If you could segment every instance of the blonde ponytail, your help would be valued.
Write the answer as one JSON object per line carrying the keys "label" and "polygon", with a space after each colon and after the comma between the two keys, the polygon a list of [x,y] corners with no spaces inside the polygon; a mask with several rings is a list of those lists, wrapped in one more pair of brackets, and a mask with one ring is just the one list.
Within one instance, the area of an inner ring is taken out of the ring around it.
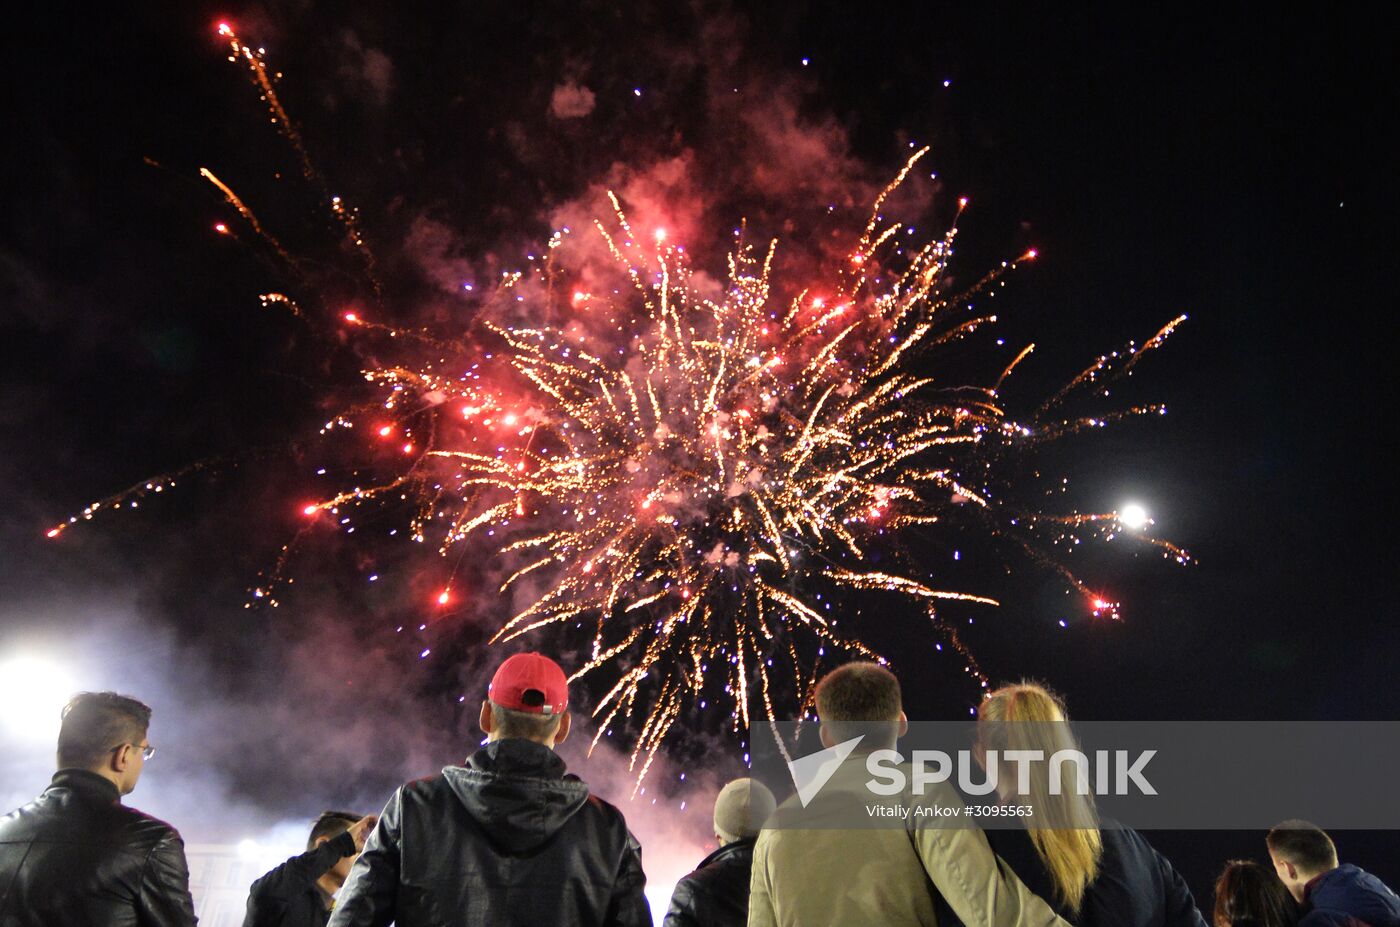
{"label": "blonde ponytail", "polygon": [[1078,750],[1062,704],[1052,693],[1036,683],[1022,682],[990,692],[979,709],[979,735],[983,750],[1039,750],[1045,759],[1031,764],[1028,793],[1018,795],[1016,800],[1034,807],[1026,829],[1037,852],[1053,881],[1060,901],[1075,913],[1080,910],[1087,887],[1097,878],[1102,851],[1102,839],[1092,796],[1072,787],[1062,789],[1060,794],[1050,794],[1048,758],[1063,749]]}

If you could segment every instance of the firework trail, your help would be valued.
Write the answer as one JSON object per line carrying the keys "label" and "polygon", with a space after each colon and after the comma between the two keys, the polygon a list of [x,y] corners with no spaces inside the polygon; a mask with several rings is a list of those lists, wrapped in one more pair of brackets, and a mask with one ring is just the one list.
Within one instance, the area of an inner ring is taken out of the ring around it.
{"label": "firework trail", "polygon": [[[1033,348],[1028,346],[988,385],[952,385],[927,373],[934,358],[996,318],[971,312],[970,300],[1036,253],[1009,262],[965,292],[953,293],[947,278],[957,227],[917,247],[881,209],[926,151],[920,150],[873,203],[870,218],[836,268],[802,283],[776,279],[777,240],[757,246],[738,234],[722,282],[707,276],[665,229],[635,229],[617,199],[592,229],[557,231],[527,271],[503,275],[490,313],[457,337],[400,329],[348,311],[337,320],[395,361],[362,371],[375,398],[328,421],[321,433],[351,427],[401,451],[391,472],[302,507],[308,521],[331,515],[349,531],[364,511],[409,502],[411,537],[459,563],[465,551],[491,549],[509,574],[498,590],[523,603],[492,637],[504,641],[554,626],[586,631],[590,643],[575,678],[600,673],[615,681],[592,706],[599,738],[620,718],[639,725],[631,760],[639,782],[684,707],[725,692],[737,727],[799,707],[827,659],[854,654],[881,660],[855,629],[832,614],[833,602],[881,592],[921,608],[964,658],[966,673],[986,687],[976,661],[934,609],[946,599],[996,605],[990,597],[935,587],[908,570],[872,568],[870,545],[894,543],[908,527],[940,525],[956,510],[1064,577],[1097,613],[1118,613],[1047,552],[1057,544],[1124,532],[1117,513],[1052,513],[1016,506],[1015,475],[1030,449],[1126,416],[1161,413],[1156,405],[1079,418],[1065,411],[1077,396],[1101,394],[1169,336],[1182,319],[1175,319],[1145,343],[1102,356],[1024,419],[1010,416],[998,398],[1002,385]],[[315,179],[304,145],[276,96],[261,56],[220,26],[262,91],[275,121]],[[248,224],[295,266],[234,192],[207,173]],[[252,595],[275,606],[284,563]],[[1132,533],[1181,563],[1189,556],[1168,541]],[[69,523],[125,502],[121,494],[88,507]],[[305,316],[285,294],[265,294],[263,300]],[[461,594],[450,579],[436,597],[445,606]],[[344,222],[337,197],[330,210]]]}
{"label": "firework trail", "polygon": [[[285,109],[276,90],[275,83],[281,73],[270,73],[265,60],[265,50],[244,44],[229,23],[219,23],[216,31],[229,45],[228,61],[244,66],[262,101],[266,104],[270,121],[296,153],[303,178],[316,187],[321,199],[340,226],[362,260],[367,277],[377,296],[383,297],[383,289],[377,274],[377,261],[367,243],[361,227],[358,210],[347,205],[341,196],[331,194],[323,177],[317,169],[295,123]],[[200,173],[223,193],[228,202],[247,220],[257,234],[266,240],[286,263],[295,266],[295,261],[275,238],[261,228],[257,220],[236,194],[206,168],[201,168]]]}

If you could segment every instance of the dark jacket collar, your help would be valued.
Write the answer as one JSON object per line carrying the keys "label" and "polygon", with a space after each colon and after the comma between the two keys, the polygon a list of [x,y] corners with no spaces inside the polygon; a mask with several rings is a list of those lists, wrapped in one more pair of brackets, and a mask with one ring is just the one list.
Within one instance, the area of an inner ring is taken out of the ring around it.
{"label": "dark jacket collar", "polygon": [[751,856],[756,842],[756,838],[747,838],[732,842],[720,847],[708,855],[696,866],[697,870],[702,869],[710,864],[742,856]]}
{"label": "dark jacket collar", "polygon": [[106,803],[120,803],[121,793],[117,786],[100,774],[79,768],[65,768],[57,771],[52,778],[49,788],[68,788],[76,795],[91,801]]}
{"label": "dark jacket collar", "polygon": [[522,738],[510,738],[490,742],[468,758],[466,764],[468,768],[501,776],[553,779],[563,778],[568,770],[564,761],[549,747]]}

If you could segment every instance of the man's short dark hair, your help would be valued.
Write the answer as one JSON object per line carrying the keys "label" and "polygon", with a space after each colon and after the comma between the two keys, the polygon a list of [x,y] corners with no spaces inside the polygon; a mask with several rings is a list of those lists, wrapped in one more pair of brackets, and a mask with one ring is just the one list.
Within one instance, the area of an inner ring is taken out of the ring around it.
{"label": "man's short dark hair", "polygon": [[63,710],[57,752],[57,764],[61,768],[97,769],[104,764],[106,756],[123,743],[139,744],[146,736],[152,712],[148,706],[136,699],[109,691],[79,693],[70,700]]}
{"label": "man's short dark hair", "polygon": [[332,838],[346,831],[364,816],[350,812],[329,810],[322,813],[315,822],[308,838],[307,845],[308,850],[314,848],[317,840],[323,837]]}
{"label": "man's short dark hair", "polygon": [[817,712],[821,723],[838,742],[864,735],[882,745],[892,746],[898,737],[898,724],[902,703],[899,682],[890,670],[874,662],[852,662],[834,669],[818,683],[815,694]]}
{"label": "man's short dark hair", "polygon": [[1302,873],[1313,874],[1328,871],[1337,867],[1338,861],[1335,845],[1327,834],[1315,825],[1303,820],[1291,819],[1277,825],[1269,831],[1266,837],[1266,843],[1272,854],[1292,864]]}
{"label": "man's short dark hair", "polygon": [[490,702],[493,725],[497,738],[522,738],[537,742],[547,742],[557,731],[562,714],[543,714],[504,708],[494,702]]}

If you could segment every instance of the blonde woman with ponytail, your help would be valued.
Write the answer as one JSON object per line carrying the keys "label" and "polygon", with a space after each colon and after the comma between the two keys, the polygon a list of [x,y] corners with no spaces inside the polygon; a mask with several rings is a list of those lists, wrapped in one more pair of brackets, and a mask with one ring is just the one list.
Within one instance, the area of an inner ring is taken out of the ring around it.
{"label": "blonde woman with ponytail", "polygon": [[[988,840],[994,852],[1029,888],[1048,902],[1062,918],[1081,927],[1206,927],[1182,878],[1138,833],[1110,822],[1101,822],[1090,791],[1069,786],[1051,794],[1049,764],[1043,760],[1029,763],[1028,790],[1019,793],[1015,767],[997,768],[998,796],[1003,803],[1032,806],[1030,817],[1007,819],[1025,826],[987,830]],[[992,691],[979,707],[977,757],[986,766],[1010,750],[1032,750],[1047,758],[1062,750],[1079,750],[1061,699],[1034,682],[1021,682]]]}

